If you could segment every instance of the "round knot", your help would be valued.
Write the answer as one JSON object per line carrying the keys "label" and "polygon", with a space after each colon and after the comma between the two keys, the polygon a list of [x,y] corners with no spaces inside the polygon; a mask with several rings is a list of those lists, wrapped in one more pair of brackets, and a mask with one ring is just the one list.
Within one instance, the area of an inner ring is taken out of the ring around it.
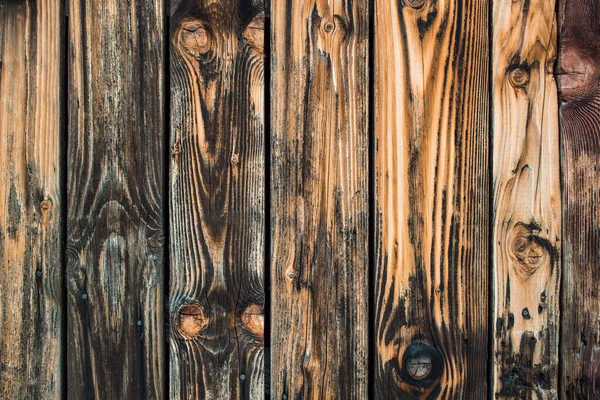
{"label": "round knot", "polygon": [[241,319],[242,323],[246,330],[247,330],[255,336],[260,338],[264,337],[264,312],[263,307],[257,304],[251,304],[246,308],[242,314]]}
{"label": "round knot", "polygon": [[324,26],[324,31],[329,33],[329,32],[333,31],[335,26],[334,25],[332,22],[326,22]]}
{"label": "round knot", "polygon": [[202,307],[194,304],[183,305],[179,310],[179,314],[177,324],[178,331],[184,336],[188,338],[195,338],[208,326],[209,320]]}
{"label": "round knot", "polygon": [[404,3],[405,5],[410,7],[416,9],[423,7],[425,3],[425,0],[404,0]]}
{"label": "round knot", "polygon": [[200,21],[196,20],[189,20],[183,22],[181,26],[180,37],[181,44],[185,51],[196,58],[198,58],[209,51],[211,47],[211,38],[209,33]]}
{"label": "round knot", "polygon": [[42,212],[46,212],[50,210],[52,207],[52,203],[50,200],[46,199],[47,200],[43,200],[40,204],[40,208]]}
{"label": "round knot", "polygon": [[510,254],[517,267],[517,272],[526,275],[524,276],[532,275],[543,263],[547,255],[547,250],[543,247],[542,239],[533,234],[532,230],[522,225],[517,225],[514,230],[512,240],[510,247]]}
{"label": "round knot", "polygon": [[510,72],[509,79],[511,83],[514,87],[521,88],[526,86],[529,82],[529,73],[526,69],[522,68],[516,68]]}

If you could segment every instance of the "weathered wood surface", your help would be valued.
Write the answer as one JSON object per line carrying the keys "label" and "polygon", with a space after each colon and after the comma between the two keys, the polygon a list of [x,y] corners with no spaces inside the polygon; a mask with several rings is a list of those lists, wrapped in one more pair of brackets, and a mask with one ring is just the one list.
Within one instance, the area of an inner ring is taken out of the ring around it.
{"label": "weathered wood surface", "polygon": [[68,397],[76,399],[162,399],[164,374],[163,267],[163,185],[164,97],[163,45],[165,40],[163,6],[161,0],[129,2],[117,0],[69,0],[68,77],[69,92],[67,240],[68,340]]}
{"label": "weathered wood surface", "polygon": [[529,0],[517,1],[494,0],[493,13],[492,95],[493,99],[493,196],[494,216],[493,239],[493,314],[494,318],[493,373],[493,392],[497,398],[536,399],[557,398],[559,321],[559,297],[561,230],[560,166],[557,92],[553,72],[556,49],[557,30],[554,1],[542,0]]}
{"label": "weathered wood surface", "polygon": [[368,2],[339,0],[271,1],[271,72],[271,161],[271,278],[271,312],[272,398],[316,398],[365,399],[368,391],[368,168]]}
{"label": "weathered wood surface", "polygon": [[391,1],[376,0],[375,5],[374,47],[375,67],[374,133],[375,137],[375,307],[373,344],[376,350],[374,376],[376,398],[484,398],[487,393],[487,355],[489,223],[489,166],[488,33],[488,1]]}
{"label": "weathered wood surface", "polygon": [[27,398],[60,399],[63,395],[62,381],[63,373],[62,357],[64,350],[62,328],[64,311],[62,306],[63,280],[61,237],[62,198],[60,192],[60,157],[62,118],[61,80],[62,62],[61,38],[64,24],[61,3],[53,0],[0,1],[0,271],[0,398]]}
{"label": "weathered wood surface", "polygon": [[260,0],[182,0],[172,3],[170,47],[171,95],[170,228],[171,267],[169,308],[170,330],[170,397],[177,399],[262,399],[264,391],[264,309],[265,160],[264,3]]}
{"label": "weathered wood surface", "polygon": [[572,399],[589,399],[600,398],[600,223],[600,3],[595,0],[579,1],[575,2],[562,0],[559,6],[559,62],[556,70],[561,101],[560,114],[563,169],[563,221],[564,225],[562,301],[561,308],[561,397]]}

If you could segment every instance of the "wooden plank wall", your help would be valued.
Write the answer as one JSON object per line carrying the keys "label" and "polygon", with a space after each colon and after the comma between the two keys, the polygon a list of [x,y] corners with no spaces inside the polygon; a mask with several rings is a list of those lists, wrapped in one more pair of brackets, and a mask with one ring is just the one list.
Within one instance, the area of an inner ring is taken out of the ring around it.
{"label": "wooden plank wall", "polygon": [[272,0],[0,0],[0,398],[181,399],[427,398],[600,399],[599,189],[600,181],[600,2],[555,0]]}

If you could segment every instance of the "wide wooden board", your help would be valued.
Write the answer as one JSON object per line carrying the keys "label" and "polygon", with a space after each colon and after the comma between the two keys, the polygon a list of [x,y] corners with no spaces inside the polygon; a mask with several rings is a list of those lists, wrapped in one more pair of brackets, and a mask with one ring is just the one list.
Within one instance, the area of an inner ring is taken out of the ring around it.
{"label": "wide wooden board", "polygon": [[171,118],[170,201],[170,244],[171,254],[169,299],[170,399],[262,399],[264,391],[264,330],[265,160],[264,3],[260,0],[180,0],[172,3],[170,24]]}
{"label": "wide wooden board", "polygon": [[121,1],[69,0],[68,86],[69,104],[67,203],[67,265],[68,317],[67,325],[68,367],[68,397],[75,399],[162,399],[164,374],[163,197],[163,144],[165,132],[164,113],[164,8],[162,0]]}
{"label": "wide wooden board", "polygon": [[556,36],[557,30],[554,1],[542,0],[493,0],[493,43],[492,66],[493,126],[493,198],[494,216],[493,239],[493,330],[494,334],[492,382],[494,395],[498,398],[533,399],[556,398],[558,386],[559,291],[561,264],[561,205],[558,106],[557,91],[553,73],[556,50]]}
{"label": "wide wooden board", "polygon": [[600,397],[600,222],[600,2],[593,0],[568,1],[560,0],[559,5],[559,61],[556,71],[561,98],[560,117],[562,148],[563,215],[563,276],[561,296],[561,369],[560,373],[562,396],[569,399],[590,399]]}
{"label": "wide wooden board", "polygon": [[63,278],[61,232],[63,200],[60,193],[62,129],[63,119],[61,109],[63,88],[61,82],[64,17],[61,2],[53,0],[0,1],[0,273],[0,398],[47,399],[63,399],[63,357],[65,349],[62,328],[64,311],[63,304]]}
{"label": "wide wooden board", "polygon": [[374,123],[375,145],[375,308],[373,345],[375,349],[374,384],[376,398],[484,398],[487,394],[486,373],[487,355],[489,224],[489,135],[488,66],[489,48],[488,1],[449,1],[409,0],[393,2],[376,0],[374,29],[375,85]]}
{"label": "wide wooden board", "polygon": [[368,48],[369,26],[368,1],[325,0],[271,1],[271,72],[271,223],[271,314],[272,398],[322,398],[365,399],[368,391],[368,142]]}

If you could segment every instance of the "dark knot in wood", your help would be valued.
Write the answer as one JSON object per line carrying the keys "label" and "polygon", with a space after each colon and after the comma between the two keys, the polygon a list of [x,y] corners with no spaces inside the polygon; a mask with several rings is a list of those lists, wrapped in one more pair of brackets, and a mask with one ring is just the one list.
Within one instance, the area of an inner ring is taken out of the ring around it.
{"label": "dark knot in wood", "polygon": [[516,88],[522,88],[526,86],[529,82],[530,78],[529,71],[523,68],[516,68],[509,73],[509,80],[512,85]]}
{"label": "dark knot in wood", "polygon": [[429,386],[438,380],[441,376],[443,369],[442,359],[440,353],[430,345],[422,342],[412,342],[406,349],[403,356],[403,377],[406,382],[414,386],[425,387]]}
{"label": "dark knot in wood", "polygon": [[510,246],[510,255],[516,266],[517,273],[522,276],[529,276],[535,273],[548,256],[545,240],[535,235],[531,227],[521,224],[517,224],[514,229]]}
{"label": "dark knot in wood", "polygon": [[335,26],[332,22],[327,22],[326,24],[325,22],[324,28],[323,26],[324,31],[329,33],[330,32],[334,30]]}
{"label": "dark knot in wood", "polygon": [[179,314],[177,324],[177,329],[184,337],[191,338],[197,337],[208,325],[209,319],[201,306],[194,304],[183,305],[179,310]]}
{"label": "dark knot in wood", "polygon": [[196,58],[198,58],[209,51],[211,47],[211,39],[210,34],[199,20],[189,20],[184,22],[181,24],[180,37],[180,41],[181,45],[185,51]]}

